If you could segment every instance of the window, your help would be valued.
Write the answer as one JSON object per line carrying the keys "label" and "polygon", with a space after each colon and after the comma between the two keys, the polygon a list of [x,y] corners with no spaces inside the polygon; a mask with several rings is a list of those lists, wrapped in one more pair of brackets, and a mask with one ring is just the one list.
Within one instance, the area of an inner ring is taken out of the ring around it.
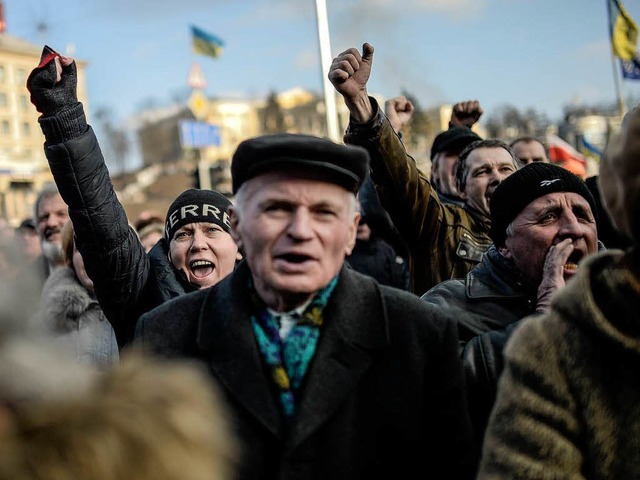
{"label": "window", "polygon": [[0,83],[4,83],[5,81],[5,67],[2,65],[0,65]]}
{"label": "window", "polygon": [[25,95],[20,95],[19,100],[20,107],[23,111],[27,110],[29,106],[29,102],[27,96]]}
{"label": "window", "polygon": [[17,68],[16,71],[15,75],[15,79],[17,84],[22,84],[25,82],[27,77],[26,70],[22,68]]}
{"label": "window", "polygon": [[0,122],[0,130],[2,133],[3,134],[8,135],[10,132],[10,125],[8,120],[2,120],[4,121]]}
{"label": "window", "polygon": [[8,106],[8,98],[6,93],[2,92],[0,92],[0,108],[7,108]]}
{"label": "window", "polygon": [[31,132],[31,127],[30,123],[26,122],[23,122],[22,127],[23,135],[26,137],[30,136]]}

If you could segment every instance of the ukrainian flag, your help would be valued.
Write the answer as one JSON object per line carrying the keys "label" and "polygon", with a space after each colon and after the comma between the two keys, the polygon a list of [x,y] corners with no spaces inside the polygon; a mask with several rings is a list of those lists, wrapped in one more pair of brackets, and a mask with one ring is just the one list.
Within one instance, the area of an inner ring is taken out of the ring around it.
{"label": "ukrainian flag", "polygon": [[638,34],[638,26],[625,10],[622,4],[619,0],[608,0],[610,32],[613,52],[621,60],[623,77],[631,79],[640,79],[640,62],[638,56],[637,46]]}
{"label": "ukrainian flag", "polygon": [[192,42],[193,50],[195,53],[213,57],[213,58],[217,58],[220,54],[225,43],[217,37],[195,26],[191,26],[192,36]]}
{"label": "ukrainian flag", "polygon": [[602,151],[594,145],[591,144],[583,135],[578,138],[579,149],[581,153],[587,157],[592,159],[599,165],[602,155]]}

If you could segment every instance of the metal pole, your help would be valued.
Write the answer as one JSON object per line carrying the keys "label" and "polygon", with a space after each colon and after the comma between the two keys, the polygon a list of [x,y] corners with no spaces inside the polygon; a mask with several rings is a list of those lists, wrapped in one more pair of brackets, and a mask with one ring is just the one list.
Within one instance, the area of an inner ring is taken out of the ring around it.
{"label": "metal pole", "polygon": [[332,59],[331,54],[329,30],[326,4],[326,0],[315,0],[316,5],[318,32],[323,82],[324,91],[325,109],[328,137],[334,141],[338,142],[342,142],[342,137],[339,132],[338,126],[336,101],[335,92],[331,83],[328,78],[328,70]]}
{"label": "metal pole", "polygon": [[617,100],[619,111],[620,116],[624,117],[625,112],[625,108],[623,99],[621,91],[621,86],[620,73],[617,65],[616,58],[612,53],[612,60],[614,79]]}

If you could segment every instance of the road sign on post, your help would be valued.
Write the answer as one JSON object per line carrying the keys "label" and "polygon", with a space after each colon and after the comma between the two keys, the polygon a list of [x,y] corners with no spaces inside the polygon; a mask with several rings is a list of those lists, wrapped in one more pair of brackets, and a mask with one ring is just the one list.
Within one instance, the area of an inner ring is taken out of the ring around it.
{"label": "road sign on post", "polygon": [[188,120],[182,120],[179,125],[180,133],[180,140],[182,148],[200,148],[210,146],[220,146],[220,131],[218,126],[204,122],[200,122]]}

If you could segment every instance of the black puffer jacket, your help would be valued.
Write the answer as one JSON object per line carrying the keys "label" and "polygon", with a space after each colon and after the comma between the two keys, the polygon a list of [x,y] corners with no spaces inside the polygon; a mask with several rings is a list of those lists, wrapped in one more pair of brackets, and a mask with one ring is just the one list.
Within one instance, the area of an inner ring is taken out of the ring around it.
{"label": "black puffer jacket", "polygon": [[[69,213],[74,225],[77,247],[83,257],[87,273],[94,282],[95,293],[105,315],[113,326],[120,347],[132,340],[136,322],[139,316],[170,299],[198,288],[188,283],[172,265],[168,258],[168,245],[162,238],[147,255],[134,229],[130,226],[124,209],[116,195],[96,137],[91,127],[87,126],[81,135],[59,144],[45,144],[45,151],[51,170],[62,197],[69,207]],[[81,104],[70,112],[75,114],[77,123],[86,123]],[[55,122],[55,116],[44,120],[50,123]]]}

